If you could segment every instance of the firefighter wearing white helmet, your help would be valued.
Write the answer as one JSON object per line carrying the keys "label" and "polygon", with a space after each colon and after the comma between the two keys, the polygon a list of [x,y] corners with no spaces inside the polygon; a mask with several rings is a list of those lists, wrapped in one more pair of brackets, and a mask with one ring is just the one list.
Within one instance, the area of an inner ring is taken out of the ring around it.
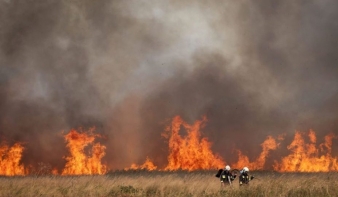
{"label": "firefighter wearing white helmet", "polygon": [[230,171],[231,169],[229,165],[226,165],[223,171],[221,172],[220,177],[221,187],[223,187],[226,185],[224,184],[232,185],[232,181],[236,178],[236,175],[233,175]]}
{"label": "firefighter wearing white helmet", "polygon": [[253,178],[254,180],[254,176],[249,176],[248,171],[249,173],[249,168],[247,167],[245,167],[240,171],[239,184],[241,187],[244,184],[249,184],[249,183]]}

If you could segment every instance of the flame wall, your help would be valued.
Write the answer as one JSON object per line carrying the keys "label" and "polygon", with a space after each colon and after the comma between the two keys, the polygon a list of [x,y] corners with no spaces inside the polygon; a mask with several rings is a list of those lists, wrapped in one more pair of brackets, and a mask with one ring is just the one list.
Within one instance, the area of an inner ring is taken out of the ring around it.
{"label": "flame wall", "polygon": [[[11,143],[23,142],[25,146],[22,163],[37,166],[41,161],[61,170],[66,164],[62,157],[68,153],[61,131],[68,131],[73,128],[95,126],[97,132],[108,137],[99,140],[107,146],[105,158],[111,169],[121,169],[133,163],[142,163],[148,155],[159,168],[165,168],[169,151],[160,134],[173,116],[180,115],[190,126],[205,114],[209,121],[200,133],[213,143],[212,150],[230,163],[237,162],[237,149],[252,160],[261,153],[260,145],[269,135],[276,136],[286,132],[285,140],[279,143],[285,147],[292,141],[295,130],[306,131],[313,129],[321,140],[330,132],[337,134],[338,96],[337,38],[338,32],[336,21],[338,14],[338,3],[332,0],[299,2],[291,1],[219,1],[213,0],[204,2],[187,0],[179,1],[97,1],[53,0],[41,2],[30,0],[5,0],[0,2],[0,138]],[[274,160],[288,155],[288,149],[276,149],[266,162],[270,166],[274,165]],[[332,156],[338,155],[338,143],[332,143]]]}

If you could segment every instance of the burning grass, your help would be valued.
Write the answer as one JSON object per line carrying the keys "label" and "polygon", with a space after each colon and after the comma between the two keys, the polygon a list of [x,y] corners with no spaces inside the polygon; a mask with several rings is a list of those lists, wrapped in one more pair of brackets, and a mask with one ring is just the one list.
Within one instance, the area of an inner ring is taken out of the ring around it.
{"label": "burning grass", "polygon": [[251,173],[257,178],[252,181],[248,187],[238,187],[238,179],[235,180],[233,187],[228,187],[221,189],[219,181],[214,175],[215,171],[198,171],[190,172],[180,171],[176,172],[142,171],[116,171],[106,175],[86,176],[36,176],[14,177],[0,177],[0,196],[53,196],[57,197],[74,196],[119,196],[123,197],[132,196],[171,196],[175,197],[196,196],[254,196],[320,196],[335,196],[338,192],[338,173],[287,173],[265,172],[255,172]]}
{"label": "burning grass", "polygon": [[[188,124],[179,116],[175,116],[172,121],[162,134],[168,141],[168,146],[167,165],[160,168],[148,156],[143,164],[132,163],[130,167],[125,167],[124,170],[149,170],[171,171],[184,170],[189,171],[219,169],[228,164],[234,168],[241,168],[246,165],[251,170],[263,170],[272,169],[279,172],[328,172],[333,171],[338,172],[338,157],[332,154],[332,148],[333,140],[338,138],[332,133],[327,134],[324,138],[324,142],[318,144],[316,135],[314,131],[304,132],[296,131],[293,141],[287,147],[289,154],[274,161],[273,166],[267,166],[266,161],[272,152],[280,147],[280,141],[284,140],[283,134],[277,137],[267,136],[261,145],[262,150],[258,157],[250,157],[244,154],[241,150],[237,150],[238,154],[238,160],[234,163],[228,163],[218,154],[213,152],[211,148],[212,143],[205,137],[202,137],[200,130],[204,127],[207,120],[206,117],[196,121],[192,124]],[[103,175],[109,170],[108,166],[113,166],[103,159],[106,154],[106,146],[95,140],[104,136],[95,133],[95,127],[88,130],[82,130],[80,127],[78,130],[72,129],[64,136],[65,144],[69,151],[67,155],[59,158],[67,161],[65,165],[61,170],[48,164],[46,168],[42,162],[30,164],[20,163],[25,149],[21,143],[16,143],[12,146],[9,146],[5,143],[0,144],[0,175],[10,176],[23,175],[33,175],[37,170],[41,174],[68,175]],[[181,135],[181,130],[185,130],[185,134]]]}

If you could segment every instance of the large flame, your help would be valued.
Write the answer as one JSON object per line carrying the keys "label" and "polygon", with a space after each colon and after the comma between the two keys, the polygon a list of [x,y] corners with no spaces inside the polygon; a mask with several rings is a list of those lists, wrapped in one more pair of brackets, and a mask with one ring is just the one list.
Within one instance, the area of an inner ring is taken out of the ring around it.
{"label": "large flame", "polygon": [[[184,122],[180,116],[177,116],[173,118],[171,126],[167,128],[167,132],[162,136],[169,137],[169,147],[168,164],[164,170],[186,170],[190,171],[195,170],[202,170],[213,169],[223,167],[225,163],[219,155],[213,153],[210,148],[212,144],[205,138],[201,138],[200,129],[206,121],[206,116],[201,120],[196,121],[193,125],[189,125],[188,123]],[[186,137],[182,137],[179,133],[182,126],[185,129],[187,133]]]}
{"label": "large flame", "polygon": [[[169,125],[162,134],[165,138],[169,139],[168,147],[169,151],[168,160],[168,164],[163,170],[167,171],[184,170],[192,171],[195,170],[202,170],[215,169],[219,168],[224,167],[224,162],[219,155],[215,154],[211,151],[211,143],[205,138],[201,138],[200,129],[206,121],[206,116],[201,120],[196,121],[193,125],[189,125],[188,123],[184,122],[180,116],[173,117],[170,127]],[[134,170],[139,169],[154,170],[158,167],[147,157],[145,163],[141,165],[132,164],[130,168],[125,168],[125,170]],[[186,130],[187,134],[184,138],[179,133],[182,127]]]}
{"label": "large flame", "polygon": [[238,162],[231,165],[236,168],[241,168],[245,166],[252,170],[263,170],[265,166],[264,167],[267,158],[271,150],[275,150],[278,146],[277,142],[276,141],[272,136],[268,136],[265,141],[261,144],[262,150],[262,151],[256,160],[252,162],[250,162],[248,156],[242,154],[242,153],[239,149],[238,152]]}
{"label": "large flame", "polygon": [[[93,128],[87,132],[77,132],[76,130],[72,129],[69,133],[64,136],[67,143],[67,148],[68,146],[70,152],[70,156],[66,157],[67,162],[62,172],[62,175],[75,175],[98,174],[103,174],[107,172],[107,167],[101,163],[101,160],[105,154],[106,147],[98,143],[94,143],[95,137],[99,135],[93,135]],[[91,152],[91,156],[87,156],[85,153],[85,149],[88,145],[92,145]]]}
{"label": "large flame", "polygon": [[[325,136],[325,142],[316,147],[316,136],[314,131],[310,130],[308,134],[309,139],[309,143],[306,143],[303,137],[304,133],[296,132],[294,139],[288,147],[286,148],[292,152],[285,157],[281,158],[281,161],[275,161],[274,166],[266,166],[266,160],[268,159],[270,152],[280,147],[280,143],[276,142],[284,140],[283,134],[276,139],[269,135],[261,145],[262,151],[254,161],[250,161],[248,156],[244,155],[241,150],[237,150],[238,156],[238,161],[230,165],[234,168],[241,168],[245,166],[249,167],[252,170],[258,170],[273,169],[280,172],[319,172],[338,171],[338,159],[332,156],[332,139],[336,137],[332,134]],[[205,138],[201,138],[200,130],[206,121],[205,117],[201,120],[196,121],[192,126],[182,120],[181,116],[175,116],[172,121],[171,124],[162,135],[168,139],[169,145],[168,165],[163,170],[202,170],[213,169],[223,167],[226,162],[218,155],[213,153],[210,148],[212,144]],[[132,164],[132,167],[125,169],[141,169],[154,170],[158,168],[147,158],[145,163],[141,165]],[[185,137],[181,136],[180,133],[181,129],[185,129],[187,133]]]}
{"label": "large flame", "polygon": [[12,176],[17,175],[25,175],[25,170],[23,164],[19,164],[22,157],[22,153],[24,149],[22,145],[19,143],[15,143],[14,145],[10,147],[6,144],[1,146],[0,149],[0,175]]}
{"label": "large flame", "polygon": [[[243,154],[242,150],[237,150],[238,157],[238,161],[231,164],[231,167],[239,169],[246,166],[253,170],[268,170],[272,169],[281,172],[321,172],[338,171],[338,158],[332,155],[332,147],[333,139],[337,138],[333,133],[329,134],[325,136],[323,143],[317,145],[317,138],[314,131],[310,130],[308,133],[296,131],[293,141],[286,148],[290,153],[284,157],[274,161],[274,165],[267,167],[266,162],[273,151],[281,147],[279,142],[285,139],[281,136],[276,139],[272,136],[268,136],[261,145],[262,151],[256,158],[251,156],[256,159],[251,162],[248,156]],[[207,120],[205,116],[191,125],[187,123],[179,116],[175,116],[169,125],[162,134],[168,141],[168,162],[166,166],[160,169],[147,157],[145,161],[142,165],[133,164],[124,170],[165,170],[169,171],[184,170],[192,171],[195,170],[212,170],[225,167],[223,166],[228,163],[222,159],[219,155],[212,152],[210,143],[207,138],[202,137],[200,131]],[[101,136],[94,133],[94,128],[84,132],[72,129],[64,137],[70,154],[65,158],[66,162],[65,168],[61,172],[62,175],[80,175],[103,174],[107,172],[107,166],[100,162],[105,155],[106,147],[98,142],[94,143],[96,138]],[[24,148],[21,143],[16,143],[12,146],[4,145],[0,146],[0,175],[10,176],[19,175],[25,175],[30,173],[51,174],[59,174],[57,169],[48,164],[40,163],[38,171],[28,170],[21,162],[22,155]],[[185,134],[181,134],[185,131]]]}
{"label": "large flame", "polygon": [[332,144],[332,139],[336,137],[332,134],[325,135],[325,142],[319,145],[319,148],[316,147],[316,136],[314,131],[310,130],[308,134],[309,140],[307,144],[303,137],[304,133],[298,132],[297,131],[291,144],[286,148],[292,152],[292,153],[282,159],[280,163],[275,162],[274,169],[278,171],[285,172],[320,172],[337,171],[338,167],[337,158],[332,156],[331,150]]}

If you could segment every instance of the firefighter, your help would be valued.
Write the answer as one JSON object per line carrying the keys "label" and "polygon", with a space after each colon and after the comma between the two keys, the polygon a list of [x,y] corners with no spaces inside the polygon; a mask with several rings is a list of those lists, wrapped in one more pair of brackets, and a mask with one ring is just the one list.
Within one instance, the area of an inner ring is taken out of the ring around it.
{"label": "firefighter", "polygon": [[232,185],[232,181],[236,178],[236,175],[233,175],[230,171],[231,169],[229,165],[226,165],[223,171],[221,172],[220,177],[221,187],[224,187],[226,183],[227,184]]}
{"label": "firefighter", "polygon": [[243,184],[247,184],[245,185],[249,184],[249,183],[253,178],[254,180],[254,176],[250,176],[249,174],[249,170],[248,167],[245,167],[240,171],[239,184],[241,187]]}

